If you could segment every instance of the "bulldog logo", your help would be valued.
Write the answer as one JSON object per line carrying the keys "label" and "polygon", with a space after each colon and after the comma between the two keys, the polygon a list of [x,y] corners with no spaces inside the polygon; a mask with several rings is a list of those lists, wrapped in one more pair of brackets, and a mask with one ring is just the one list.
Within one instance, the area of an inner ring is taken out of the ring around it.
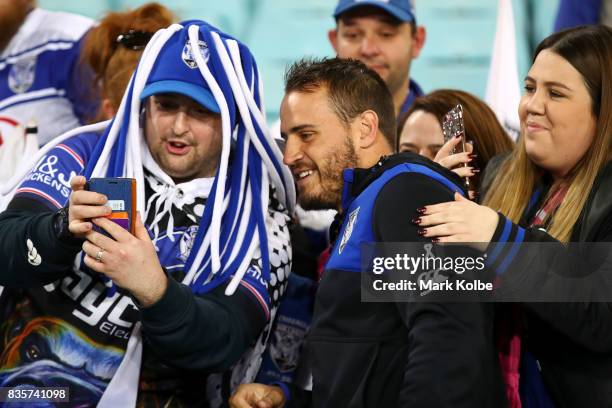
{"label": "bulldog logo", "polygon": [[341,241],[338,251],[339,254],[341,254],[352,234],[353,230],[360,208],[360,206],[353,211],[349,215],[347,224],[343,235]]}
{"label": "bulldog logo", "polygon": [[16,94],[20,94],[26,92],[32,85],[35,79],[36,63],[36,57],[30,57],[32,58],[27,58],[17,61],[10,69],[8,77],[8,84],[10,89]]}
{"label": "bulldog logo", "polygon": [[271,340],[270,349],[270,355],[274,363],[282,373],[294,370],[297,367],[300,354],[300,349],[305,337],[305,331],[296,327],[284,324],[277,324],[273,339]]}
{"label": "bulldog logo", "polygon": [[[197,64],[193,52],[191,44],[188,40],[183,49],[181,57],[183,61],[189,68],[193,69],[197,67]],[[210,55],[210,52],[207,45],[204,41],[200,40],[198,42],[198,46],[205,63],[207,63]]]}

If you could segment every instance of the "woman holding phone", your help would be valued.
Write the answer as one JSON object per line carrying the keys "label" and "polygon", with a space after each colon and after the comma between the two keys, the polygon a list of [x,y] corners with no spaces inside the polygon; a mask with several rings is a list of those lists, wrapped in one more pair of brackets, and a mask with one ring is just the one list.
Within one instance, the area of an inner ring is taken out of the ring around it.
{"label": "woman holding phone", "polygon": [[[396,150],[400,152],[414,152],[426,157],[452,170],[462,177],[469,177],[470,185],[470,197],[477,198],[477,191],[483,186],[479,177],[480,169],[484,169],[492,158],[498,155],[507,154],[512,150],[514,144],[497,119],[495,114],[487,104],[475,96],[464,91],[451,89],[440,89],[417,98],[411,107],[399,120],[397,145]],[[442,126],[447,113],[458,105],[462,105],[465,137],[467,142],[465,152],[450,155],[454,148],[461,152],[461,140],[451,140],[445,143]]]}
{"label": "woman holding phone", "polygon": [[[436,242],[491,242],[489,249],[501,245],[503,257],[495,263],[511,266],[526,259],[512,258],[512,247],[519,248],[526,242],[570,243],[575,242],[612,242],[612,49],[612,28],[600,25],[573,28],[548,36],[537,48],[531,69],[525,79],[525,91],[519,106],[521,133],[516,149],[499,167],[481,205],[456,197],[456,201],[427,207],[420,210],[419,224],[425,236]],[[591,301],[558,303],[522,302],[515,320],[499,322],[503,326],[514,325],[514,331],[507,337],[506,360],[520,360],[520,366],[502,362],[509,385],[509,396],[513,406],[536,407],[612,407],[612,303]],[[527,277],[547,279],[556,271],[526,268],[522,273]],[[520,377],[520,402],[511,394],[517,391]]]}

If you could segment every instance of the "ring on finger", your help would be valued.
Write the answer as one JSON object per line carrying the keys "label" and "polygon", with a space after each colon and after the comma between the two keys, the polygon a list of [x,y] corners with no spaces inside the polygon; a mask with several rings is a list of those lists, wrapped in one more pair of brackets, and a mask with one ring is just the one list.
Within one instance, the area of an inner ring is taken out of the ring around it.
{"label": "ring on finger", "polygon": [[104,254],[104,250],[102,249],[98,251],[95,257],[95,260],[99,262],[102,262],[103,254]]}

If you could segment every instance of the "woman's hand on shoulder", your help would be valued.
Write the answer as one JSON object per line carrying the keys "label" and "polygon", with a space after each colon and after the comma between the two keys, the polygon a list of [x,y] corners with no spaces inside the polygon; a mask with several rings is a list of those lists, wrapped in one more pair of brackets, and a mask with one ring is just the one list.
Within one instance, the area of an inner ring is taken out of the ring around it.
{"label": "woman's hand on shoulder", "polygon": [[412,222],[418,225],[420,235],[431,239],[435,242],[454,242],[477,243],[486,243],[490,242],[495,232],[499,218],[498,213],[488,207],[470,201],[458,193],[454,195],[455,201],[448,202],[427,206],[416,210],[421,215]]}

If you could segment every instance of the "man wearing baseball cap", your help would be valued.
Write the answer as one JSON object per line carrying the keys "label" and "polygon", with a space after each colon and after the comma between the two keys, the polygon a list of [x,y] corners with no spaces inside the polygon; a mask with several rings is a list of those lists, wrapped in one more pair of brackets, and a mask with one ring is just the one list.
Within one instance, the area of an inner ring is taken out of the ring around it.
{"label": "man wearing baseball cap", "polygon": [[358,59],[379,74],[385,82],[392,95],[397,117],[407,111],[415,98],[424,93],[416,82],[410,79],[410,68],[412,60],[418,57],[425,42],[426,34],[425,27],[417,25],[414,0],[339,0],[333,15],[336,21],[336,28],[328,31],[328,37],[338,57]]}
{"label": "man wearing baseball cap", "polygon": [[[80,128],[55,139],[32,160],[32,170],[10,190],[8,208],[0,214],[0,281],[0,310],[4,318],[0,333],[0,382],[8,387],[64,387],[69,406],[125,407],[146,406],[221,407],[236,383],[253,381],[290,270],[291,256],[288,225],[296,194],[290,172],[282,165],[280,151],[265,129],[257,68],[252,55],[244,44],[202,21],[191,20],[158,31],[146,47],[114,120]],[[133,234],[108,219],[112,208],[126,207],[125,201],[85,189],[86,180],[100,177],[136,179],[136,215]],[[104,236],[94,226],[109,233]]]}

